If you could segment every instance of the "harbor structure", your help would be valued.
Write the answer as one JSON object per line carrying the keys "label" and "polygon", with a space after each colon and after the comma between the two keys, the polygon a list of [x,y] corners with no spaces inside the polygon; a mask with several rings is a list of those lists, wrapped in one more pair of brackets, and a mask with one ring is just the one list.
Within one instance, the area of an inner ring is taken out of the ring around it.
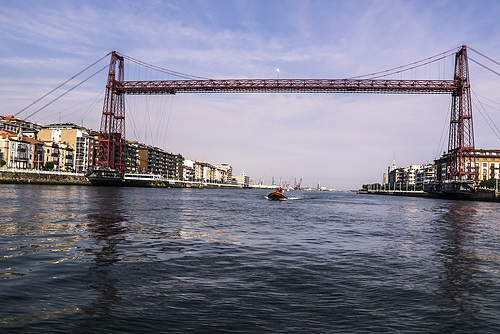
{"label": "harbor structure", "polygon": [[[476,170],[466,167],[468,158],[475,166],[474,141],[467,49],[467,45],[463,45],[456,50],[450,50],[450,55],[455,54],[455,68],[453,80],[413,80],[368,78],[344,79],[238,79],[214,79],[186,78],[171,80],[125,80],[125,61],[132,58],[114,51],[111,52],[106,91],[102,114],[98,154],[96,164],[105,168],[123,172],[125,167],[124,147],[125,133],[125,95],[148,95],[188,93],[341,93],[349,92],[372,93],[439,94],[451,94],[452,100],[448,152],[444,178],[436,181],[434,189],[437,193],[442,192],[442,183],[473,183],[477,179]],[[415,171],[411,169],[404,175],[409,183],[415,183]],[[200,177],[194,169],[195,178]],[[203,179],[208,175],[202,174]],[[408,67],[405,71],[413,69]]]}

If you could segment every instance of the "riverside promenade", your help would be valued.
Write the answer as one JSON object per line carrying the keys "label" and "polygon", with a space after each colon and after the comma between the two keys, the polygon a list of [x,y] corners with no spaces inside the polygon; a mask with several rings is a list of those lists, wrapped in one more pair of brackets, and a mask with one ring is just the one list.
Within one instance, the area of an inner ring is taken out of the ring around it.
{"label": "riverside promenade", "polygon": [[[0,168],[0,184],[31,184],[54,185],[78,185],[91,186],[90,182],[84,173],[62,172],[54,171],[31,170],[7,168]],[[141,187],[160,188],[200,188],[223,189],[240,189],[244,186],[237,184],[231,184],[215,183],[195,181],[182,181],[178,180],[162,179],[162,181],[145,183],[141,185]],[[126,182],[125,181],[124,186],[133,186]]]}

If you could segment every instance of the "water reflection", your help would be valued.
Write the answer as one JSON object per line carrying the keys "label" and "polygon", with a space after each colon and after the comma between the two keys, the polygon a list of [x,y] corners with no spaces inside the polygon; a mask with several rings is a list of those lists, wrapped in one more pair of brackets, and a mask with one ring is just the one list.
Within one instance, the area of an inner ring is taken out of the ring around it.
{"label": "water reflection", "polygon": [[480,225],[476,216],[478,203],[470,202],[457,202],[450,205],[438,221],[443,243],[439,251],[439,255],[444,267],[443,275],[441,278],[440,286],[443,296],[453,300],[456,304],[460,311],[473,311],[474,307],[473,301],[481,291],[484,283],[477,279],[476,274],[480,271],[479,264],[479,258],[477,252],[477,247],[474,247],[475,240],[479,232]]}
{"label": "water reflection", "polygon": [[88,214],[88,231],[95,244],[92,248],[86,249],[87,256],[92,258],[96,265],[89,267],[90,287],[99,293],[99,296],[85,311],[90,314],[108,314],[113,303],[120,300],[116,286],[119,281],[119,279],[111,266],[121,261],[121,255],[117,247],[125,241],[125,234],[127,230],[122,223],[126,221],[123,210],[124,206],[123,199],[123,189],[112,187],[100,187],[95,189],[95,196],[92,200],[94,211]]}
{"label": "water reflection", "polygon": [[[35,186],[20,186],[8,185],[3,187],[3,191],[0,195],[0,239],[0,260],[4,260],[0,268],[0,279],[14,278],[33,274],[32,269],[28,264],[35,266],[42,264],[57,264],[78,258],[78,244],[81,238],[81,234],[84,229],[79,218],[79,208],[80,204],[72,198],[80,198],[77,187],[66,187],[42,188]],[[8,270],[3,268],[4,264],[8,266]]]}

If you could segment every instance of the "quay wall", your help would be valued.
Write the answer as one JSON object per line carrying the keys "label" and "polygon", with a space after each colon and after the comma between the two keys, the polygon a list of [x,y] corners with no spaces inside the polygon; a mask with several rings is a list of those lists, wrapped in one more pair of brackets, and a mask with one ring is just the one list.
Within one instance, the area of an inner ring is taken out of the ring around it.
{"label": "quay wall", "polygon": [[418,197],[433,197],[428,194],[428,193],[421,191],[401,191],[395,190],[397,191],[382,191],[368,190],[370,191],[362,192],[363,193],[367,194],[382,195],[397,196]]}
{"label": "quay wall", "polygon": [[[240,189],[244,188],[240,185],[230,184],[207,183],[203,182],[191,181],[183,181],[173,180],[168,182],[164,183],[166,187],[167,186],[173,188],[197,188],[220,189]],[[153,187],[156,185],[152,185]]]}
{"label": "quay wall", "polygon": [[482,201],[492,202],[496,202],[500,201],[500,193],[496,193],[494,190],[488,189],[476,189],[473,193],[464,195],[459,193],[455,194],[451,193],[442,193],[438,194],[434,193],[429,193],[422,191],[390,191],[376,190],[360,191],[357,193],[364,194],[376,195],[397,196],[417,197],[432,198],[450,199],[457,200]]}
{"label": "quay wall", "polygon": [[42,184],[49,185],[47,184],[58,185],[90,185],[89,180],[83,174],[60,172],[51,172],[31,170],[0,169],[0,183],[17,184]]}
{"label": "quay wall", "polygon": [[[30,170],[14,169],[0,168],[0,184],[32,184],[55,185],[85,185],[90,186],[91,184],[88,179],[84,174],[71,173],[67,172],[59,172]],[[176,181],[158,182],[154,182],[141,185],[143,187],[148,187],[153,188],[157,187],[168,188],[198,188],[221,189],[241,189],[242,185],[209,183],[201,182],[182,181],[174,180]],[[125,186],[131,186],[126,183]]]}

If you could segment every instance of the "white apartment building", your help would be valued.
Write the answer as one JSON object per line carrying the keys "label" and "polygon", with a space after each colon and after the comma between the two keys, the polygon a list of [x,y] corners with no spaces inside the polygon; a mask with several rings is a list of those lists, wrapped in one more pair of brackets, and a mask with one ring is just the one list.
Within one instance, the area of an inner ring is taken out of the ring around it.
{"label": "white apartment building", "polygon": [[21,137],[22,138],[16,137],[11,137],[9,141],[7,167],[26,169],[31,167],[30,164],[30,160],[31,152],[30,147],[31,145]]}
{"label": "white apartment building", "polygon": [[6,167],[24,169],[34,168],[39,169],[43,166],[43,144],[42,142],[32,138],[24,136],[20,133],[18,134],[2,130],[0,130],[0,159],[5,162]]}
{"label": "white apartment building", "polygon": [[[90,160],[91,145],[93,144],[93,138],[85,128],[76,125],[72,123],[65,123],[61,124],[55,124],[49,125],[41,129],[38,133],[38,139],[44,141],[48,147],[53,147],[53,144],[57,145],[60,149],[65,148],[59,152],[65,155],[60,157],[59,156],[60,168],[64,169],[67,167],[77,172],[84,172],[89,168]],[[46,153],[54,154],[52,151]]]}
{"label": "white apartment building", "polygon": [[232,178],[236,179],[237,184],[241,185],[244,187],[249,187],[250,182],[249,177],[245,172],[243,172],[238,176],[236,176]]}
{"label": "white apartment building", "polygon": [[434,177],[434,172],[435,168],[433,164],[425,165],[411,165],[408,167],[403,168],[401,167],[396,167],[395,163],[388,167],[388,184],[389,188],[394,189],[405,189],[409,187],[421,186],[432,181]]}
{"label": "white apartment building", "polygon": [[229,176],[232,171],[232,167],[228,165],[212,165],[208,163],[197,162],[189,159],[183,159],[183,179],[186,180],[206,182],[213,183],[229,183],[230,181]]}

